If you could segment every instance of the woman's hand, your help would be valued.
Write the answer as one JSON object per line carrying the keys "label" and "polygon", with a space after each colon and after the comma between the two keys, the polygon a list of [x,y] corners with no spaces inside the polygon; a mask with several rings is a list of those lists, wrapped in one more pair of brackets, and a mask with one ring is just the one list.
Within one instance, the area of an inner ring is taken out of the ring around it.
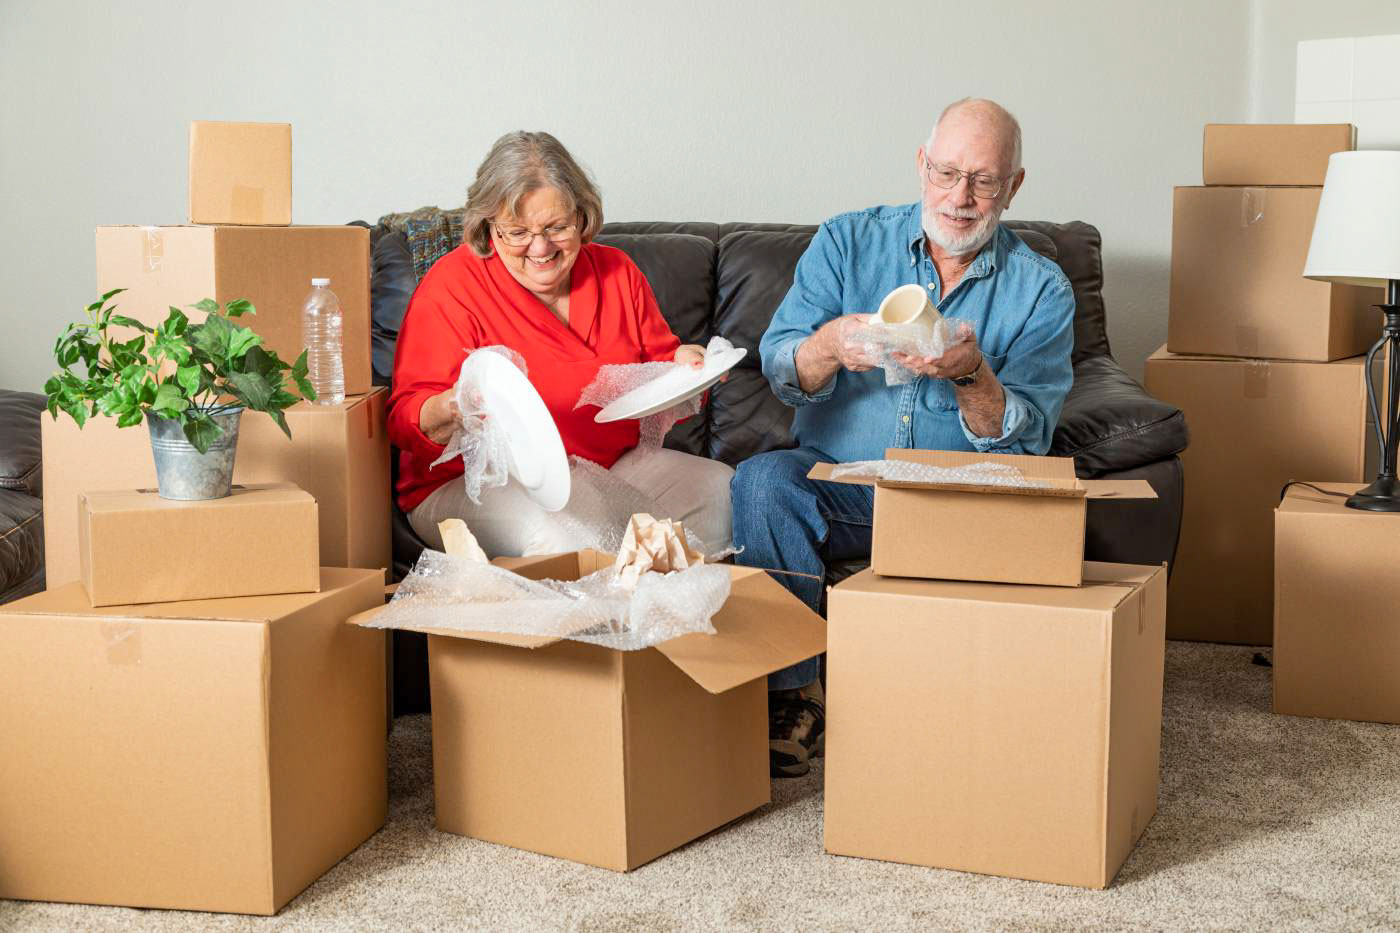
{"label": "woman's hand", "polygon": [[423,434],[435,444],[444,445],[450,440],[453,433],[460,427],[461,415],[453,396],[455,390],[450,388],[426,400],[420,409],[419,426]]}
{"label": "woman's hand", "polygon": [[[703,367],[706,356],[706,349],[699,345],[683,345],[677,349],[673,358],[675,362],[688,365],[698,370]],[[728,374],[727,372],[721,377],[720,382],[727,381]]]}
{"label": "woman's hand", "polygon": [[674,362],[689,365],[693,368],[701,368],[704,363],[706,352],[704,347],[697,345],[682,345],[675,351]]}

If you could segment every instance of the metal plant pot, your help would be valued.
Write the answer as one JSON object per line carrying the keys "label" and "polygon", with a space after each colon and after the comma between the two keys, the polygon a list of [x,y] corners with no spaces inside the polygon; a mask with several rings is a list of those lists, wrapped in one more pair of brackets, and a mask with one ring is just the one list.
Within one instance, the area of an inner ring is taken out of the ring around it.
{"label": "metal plant pot", "polygon": [[159,497],[176,500],[199,500],[220,498],[230,495],[240,420],[244,408],[237,406],[211,410],[209,414],[223,432],[203,455],[185,438],[181,421],[164,419],[149,411],[146,416],[157,475]]}

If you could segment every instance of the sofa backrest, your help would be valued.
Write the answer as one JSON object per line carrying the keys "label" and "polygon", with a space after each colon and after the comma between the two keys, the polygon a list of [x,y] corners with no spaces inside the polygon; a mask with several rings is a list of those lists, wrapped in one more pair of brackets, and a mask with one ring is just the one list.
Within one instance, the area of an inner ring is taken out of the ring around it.
{"label": "sofa backrest", "polygon": [[[670,326],[683,342],[703,344],[717,334],[750,351],[726,382],[713,387],[705,412],[672,430],[667,446],[734,464],[761,451],[791,446],[790,426],[793,412],[775,397],[762,375],[757,351],[759,340],[791,283],[795,266],[817,228],[811,225],[632,222],[605,224],[597,241],[624,250],[647,277]],[[1102,296],[1102,273],[1099,232],[1087,223],[1007,222],[1034,249],[1061,264],[1077,296],[1074,361],[1109,353]],[[375,381],[388,385],[399,326],[417,280],[409,238],[402,227],[383,222],[372,230],[372,290]],[[451,226],[445,221],[431,230],[438,250],[451,243],[441,234]]]}

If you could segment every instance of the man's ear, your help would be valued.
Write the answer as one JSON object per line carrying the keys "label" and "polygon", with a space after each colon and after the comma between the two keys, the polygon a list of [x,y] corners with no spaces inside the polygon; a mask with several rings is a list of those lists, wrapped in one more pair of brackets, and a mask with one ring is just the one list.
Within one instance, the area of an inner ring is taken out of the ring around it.
{"label": "man's ear", "polygon": [[923,167],[926,157],[923,145],[918,147],[916,155],[916,174],[922,182],[924,173]]}
{"label": "man's ear", "polygon": [[1013,198],[1019,190],[1024,181],[1025,175],[1025,170],[1021,169],[1012,177],[1010,191],[1007,197],[1006,207],[1009,207]]}

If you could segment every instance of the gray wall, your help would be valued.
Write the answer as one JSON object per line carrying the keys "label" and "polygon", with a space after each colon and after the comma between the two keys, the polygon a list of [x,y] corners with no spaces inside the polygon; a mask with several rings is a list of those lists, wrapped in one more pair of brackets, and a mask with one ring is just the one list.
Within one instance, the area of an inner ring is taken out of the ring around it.
{"label": "gray wall", "polygon": [[[1091,221],[1104,232],[1111,335],[1118,358],[1133,372],[1165,336],[1172,185],[1199,183],[1201,128],[1207,122],[1265,117],[1291,118],[1291,42],[1320,34],[1322,14],[1303,15],[1303,3],[1189,0],[1168,4],[1011,0],[985,7],[899,0],[880,2],[470,2],[451,0],[280,2],[5,0],[0,3],[0,197],[6,215],[0,240],[0,386],[37,389],[53,367],[49,354],[55,334],[94,296],[93,226],[106,223],[173,224],[184,220],[187,124],[194,119],[277,120],[294,125],[294,221],[332,224],[427,204],[457,205],[488,143],[509,128],[545,128],[559,136],[600,179],[609,220],[688,219],[814,222],[841,210],[916,198],[915,151],[943,103],[968,94],[998,98],[1023,120],[1028,179],[1009,217]],[[1361,31],[1388,3],[1330,3],[1355,13],[1345,29]]]}

